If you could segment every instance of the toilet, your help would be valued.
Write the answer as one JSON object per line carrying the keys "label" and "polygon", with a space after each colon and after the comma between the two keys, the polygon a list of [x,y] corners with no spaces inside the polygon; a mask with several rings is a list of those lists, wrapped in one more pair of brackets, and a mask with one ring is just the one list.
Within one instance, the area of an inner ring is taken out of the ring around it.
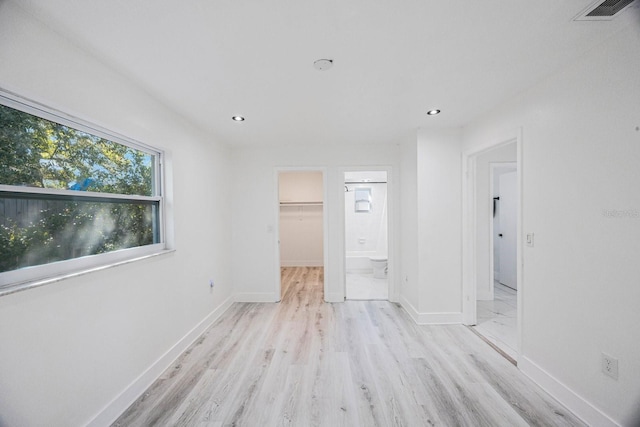
{"label": "toilet", "polygon": [[387,257],[369,257],[373,268],[373,277],[379,279],[387,279],[387,269],[388,271],[387,262]]}

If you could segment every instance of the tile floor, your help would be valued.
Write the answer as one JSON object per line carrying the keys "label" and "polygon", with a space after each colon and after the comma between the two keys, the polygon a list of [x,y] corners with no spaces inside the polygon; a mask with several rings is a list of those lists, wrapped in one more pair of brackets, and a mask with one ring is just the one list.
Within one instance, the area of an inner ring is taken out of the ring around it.
{"label": "tile floor", "polygon": [[494,300],[490,301],[477,301],[477,324],[474,329],[514,359],[517,360],[517,292],[495,281],[494,288]]}
{"label": "tile floor", "polygon": [[351,300],[388,300],[388,286],[387,279],[378,279],[373,277],[373,273],[346,273],[346,299]]}

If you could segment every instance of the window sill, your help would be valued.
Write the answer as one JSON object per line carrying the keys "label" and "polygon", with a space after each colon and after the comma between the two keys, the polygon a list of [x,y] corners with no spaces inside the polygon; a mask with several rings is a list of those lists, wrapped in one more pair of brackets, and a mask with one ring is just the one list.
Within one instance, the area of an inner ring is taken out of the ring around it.
{"label": "window sill", "polygon": [[0,297],[35,288],[69,279],[78,277],[104,270],[156,257],[169,254],[175,252],[175,249],[165,249],[152,253],[133,258],[85,269],[71,273],[63,274],[53,277],[36,280],[18,284],[4,289],[0,289]]}

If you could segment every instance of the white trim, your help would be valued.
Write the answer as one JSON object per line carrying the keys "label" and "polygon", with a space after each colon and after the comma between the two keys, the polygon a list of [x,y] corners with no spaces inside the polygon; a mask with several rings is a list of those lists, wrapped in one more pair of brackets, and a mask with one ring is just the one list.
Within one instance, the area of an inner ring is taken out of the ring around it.
{"label": "white trim", "polygon": [[152,196],[130,195],[44,188],[25,187],[9,185],[0,185],[0,192],[19,195],[30,194],[45,196],[59,197],[64,199],[116,201],[120,200],[158,203],[158,225],[159,243],[120,250],[17,269],[0,273],[0,296],[15,292],[37,287],[96,271],[164,253],[173,246],[173,225],[167,222],[173,216],[166,199],[171,197],[170,191],[166,191],[165,162],[165,152],[159,149],[106,129],[82,119],[70,115],[32,100],[24,98],[0,87],[0,104],[44,119],[49,120],[148,154],[154,157],[153,169],[154,177],[152,184],[156,194]]}
{"label": "white trim", "polygon": [[257,292],[253,293],[249,292],[244,292],[235,294],[234,299],[235,302],[246,302],[267,303],[280,302],[280,294],[271,292]]}
{"label": "white trim", "polygon": [[462,323],[462,312],[448,312],[426,313],[420,313],[415,308],[405,297],[401,295],[400,300],[400,304],[414,321],[417,325],[434,325],[457,324]]}
{"label": "white trim", "polygon": [[[127,264],[144,260],[158,256],[172,253],[176,251],[172,249],[164,249],[160,250],[156,249],[154,251],[144,255],[133,258],[131,255],[124,257],[122,261],[119,261],[84,269],[66,274],[45,278],[41,280],[37,280],[8,286],[4,289],[0,289],[0,296],[8,295],[14,293],[26,290],[73,278],[100,271],[111,268]],[[49,266],[52,264],[47,264],[39,267]],[[113,252],[109,254],[115,254],[118,252]],[[135,250],[140,248],[131,248]]]}
{"label": "white trim", "polygon": [[94,418],[87,423],[87,427],[94,427],[110,425],[146,390],[150,387],[171,364],[185,351],[225,312],[233,305],[233,298],[229,297],[192,329],[157,360],[150,366],[115,398],[100,411]]}
{"label": "white trim", "polygon": [[157,196],[128,195],[119,193],[106,193],[87,191],[81,191],[34,187],[26,187],[0,184],[0,192],[5,192],[15,194],[29,194],[49,196],[62,196],[67,199],[72,200],[80,198],[103,199],[116,202],[118,200],[128,200],[152,202],[160,202],[162,198]]}
{"label": "white trim", "polygon": [[323,291],[324,301],[328,301],[329,289],[328,277],[332,277],[330,275],[331,267],[329,261],[329,232],[330,228],[329,223],[329,213],[331,205],[329,194],[329,181],[328,170],[325,166],[319,169],[322,173],[323,179],[323,209],[322,213],[323,217]]}
{"label": "white trim", "polygon": [[518,361],[518,368],[527,376],[574,414],[588,425],[607,427],[615,427],[620,425],[604,413],[543,369],[534,362],[525,356],[521,356]]}
{"label": "white trim", "polygon": [[76,258],[13,270],[0,273],[0,296],[57,282],[69,278],[112,267],[167,252],[166,246],[162,243],[130,248],[99,254]]}
{"label": "white trim", "polygon": [[[274,172],[274,181],[275,205],[274,214],[275,224],[272,229],[274,236],[274,242],[275,246],[274,251],[275,257],[274,280],[275,286],[274,291],[276,296],[275,301],[280,303],[282,292],[282,286],[281,282],[282,276],[281,270],[280,247],[280,217],[281,211],[280,206],[279,181],[280,169],[275,167]],[[240,294],[236,294],[236,301],[240,301],[238,299]]]}
{"label": "white trim", "polygon": [[523,347],[522,343],[523,329],[524,296],[525,292],[524,275],[523,228],[524,215],[523,202],[524,191],[523,180],[524,159],[523,154],[523,130],[520,126],[516,131],[517,157],[516,161],[518,198],[517,204],[518,208],[516,254],[517,266],[517,344],[518,361],[520,355],[523,354]]}
{"label": "white trim", "polygon": [[343,293],[339,293],[334,292],[330,293],[326,293],[325,296],[325,302],[330,303],[340,303],[344,302],[344,297]]}
{"label": "white trim", "polygon": [[418,320],[420,316],[420,314],[415,308],[407,299],[404,295],[400,295],[400,304],[402,307],[407,313],[414,321],[417,324],[419,324]]}
{"label": "white trim", "polygon": [[523,162],[522,128],[518,127],[495,136],[479,147],[462,152],[463,209],[462,218],[462,302],[463,324],[468,325],[475,325],[477,321],[476,304],[477,297],[476,274],[476,231],[477,227],[476,202],[476,162],[478,156],[487,152],[515,142],[517,146],[518,211],[517,240],[517,256],[518,320],[518,334],[517,353],[522,354],[522,320],[524,287],[523,274],[522,225],[523,184],[522,186]]}
{"label": "white trim", "polygon": [[0,87],[0,104],[61,124],[66,125],[102,138],[107,139],[152,155],[157,155],[163,151],[118,133],[114,132],[88,121],[71,115],[33,100],[24,97]]}
{"label": "white trim", "polygon": [[[358,166],[339,167],[341,185],[344,185],[345,179],[345,174],[349,172],[386,172],[387,212],[387,249],[388,269],[387,279],[388,287],[388,300],[391,302],[400,302],[399,296],[400,292],[396,285],[396,266],[399,262],[396,253],[396,228],[395,219],[396,195],[395,180],[393,166],[389,165],[358,165]],[[341,270],[343,297],[343,301],[346,295],[346,264],[345,259],[346,255],[346,233],[344,197],[341,197],[340,209],[341,215],[341,221],[340,225],[342,245],[341,264]]]}
{"label": "white trim", "polygon": [[476,240],[475,223],[477,219],[476,210],[476,192],[475,188],[476,184],[475,176],[476,172],[476,157],[473,153],[463,152],[462,157],[462,245],[462,303],[463,323],[466,325],[475,325],[477,322],[477,310],[476,303],[477,299],[476,268],[476,258],[475,254]]}

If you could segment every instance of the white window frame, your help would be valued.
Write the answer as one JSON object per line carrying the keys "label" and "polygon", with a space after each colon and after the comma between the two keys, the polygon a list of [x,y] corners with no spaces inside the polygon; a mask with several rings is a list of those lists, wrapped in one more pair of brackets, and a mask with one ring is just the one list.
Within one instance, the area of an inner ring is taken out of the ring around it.
{"label": "white window frame", "polygon": [[[164,161],[165,155],[164,151],[110,131],[81,119],[66,114],[4,90],[0,89],[0,104],[48,120],[91,134],[154,156],[152,188],[152,196],[129,195],[93,192],[87,191],[80,192],[72,191],[73,196],[84,201],[97,200],[117,202],[119,200],[153,202],[158,204],[158,227],[159,243],[54,262],[0,273],[0,296],[58,281],[63,279],[157,255],[167,252],[166,221],[167,216],[164,189]],[[36,187],[22,187],[10,185],[0,185],[0,192],[27,195],[69,196],[71,191]]]}

